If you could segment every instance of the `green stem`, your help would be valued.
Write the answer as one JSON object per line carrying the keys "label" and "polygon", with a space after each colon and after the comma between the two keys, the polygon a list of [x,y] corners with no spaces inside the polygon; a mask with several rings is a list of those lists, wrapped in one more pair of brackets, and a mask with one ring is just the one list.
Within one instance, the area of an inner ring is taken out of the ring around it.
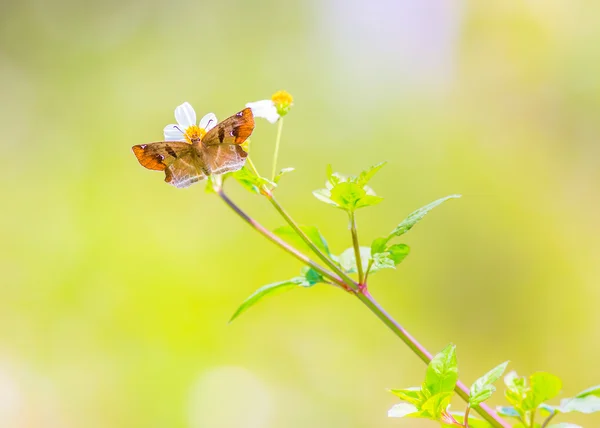
{"label": "green stem", "polygon": [[535,427],[535,421],[536,413],[536,409],[533,409],[532,412],[530,422],[530,427],[533,428]]}
{"label": "green stem", "polygon": [[546,428],[550,422],[556,415],[557,414],[554,410],[543,423],[542,422],[541,428]]}
{"label": "green stem", "polygon": [[468,403],[466,410],[465,409],[464,420],[464,426],[465,428],[469,428],[468,422],[469,414],[471,408],[469,404]]}
{"label": "green stem", "polygon": [[[369,309],[427,365],[431,360],[433,356],[413,337],[385,311],[366,289],[359,290],[358,284],[349,277],[310,240],[297,224],[278,203],[270,192],[265,194],[275,208],[315,254],[329,266],[335,273],[329,271],[316,263],[303,254],[280,239],[247,215],[224,194],[220,187],[215,189],[218,195],[243,219],[253,228],[286,251],[304,263],[310,266],[348,291],[353,291],[359,300]],[[510,428],[509,424],[502,419],[495,411],[485,404],[481,404],[474,408],[479,414],[495,428]],[[465,402],[469,403],[469,389],[462,382],[458,381],[454,390]]]}
{"label": "green stem", "polygon": [[332,260],[318,248],[300,227],[283,208],[274,197],[271,193],[265,195],[274,207],[290,226],[317,256],[334,272],[343,280],[348,287],[354,290],[358,290],[358,284],[351,278]]}
{"label": "green stem", "polygon": [[235,204],[224,192],[221,187],[215,185],[215,191],[220,198],[237,214],[252,227],[272,242],[297,259],[331,280],[337,285],[347,290],[347,284],[338,276],[324,268],[290,245],[272,233],[259,223],[250,217]]}
{"label": "green stem", "polygon": [[368,281],[368,277],[374,262],[373,259],[370,259],[366,270],[364,279],[363,284],[365,286],[367,286]]}
{"label": "green stem", "polygon": [[365,286],[364,277],[358,237],[355,217],[355,213],[352,211],[347,212],[349,216],[351,235],[352,233],[352,238],[357,268],[359,281],[359,286]]}
{"label": "green stem", "polygon": [[[428,365],[433,356],[413,337],[384,310],[367,290],[355,294],[359,299],[366,306],[397,336],[424,362]],[[499,416],[495,411],[485,404],[481,404],[474,408],[483,418],[495,428],[510,428],[510,425]],[[455,391],[465,402],[469,403],[469,388],[463,383],[457,380]]]}
{"label": "green stem", "polygon": [[272,176],[271,181],[274,181],[277,171],[277,163],[281,138],[283,125],[283,117],[280,117],[278,121],[278,125],[275,146],[272,169]]}

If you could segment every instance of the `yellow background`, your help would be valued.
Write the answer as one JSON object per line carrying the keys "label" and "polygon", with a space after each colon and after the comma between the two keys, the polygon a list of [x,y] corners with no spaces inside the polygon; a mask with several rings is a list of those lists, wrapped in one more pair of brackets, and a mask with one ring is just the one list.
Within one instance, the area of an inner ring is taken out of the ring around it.
{"label": "yellow background", "polygon": [[[360,0],[265,1],[11,0],[0,3],[0,127],[3,158],[0,174],[0,426],[9,428],[202,427],[435,427],[434,423],[388,419],[385,412],[397,401],[385,389],[420,384],[425,366],[355,299],[326,285],[292,291],[262,302],[231,325],[225,324],[237,306],[258,286],[296,276],[301,266],[242,222],[216,197],[205,193],[201,184],[181,191],[164,183],[162,174],[142,169],[129,147],[160,139],[176,105],[189,100],[200,115],[213,110],[220,119],[283,88],[295,95],[295,106],[285,121],[279,166],[298,169],[283,179],[276,195],[299,222],[318,225],[337,254],[351,245],[344,214],[317,201],[310,192],[323,186],[326,164],[349,174],[386,159],[389,163],[371,183],[385,202],[358,213],[359,234],[365,244],[390,231],[408,212],[451,192],[465,195],[438,208],[405,237],[413,252],[398,269],[372,276],[371,289],[376,298],[433,353],[452,342],[457,344],[461,379],[468,383],[505,359],[522,375],[543,369],[564,379],[563,398],[599,382],[600,214],[600,4],[595,1],[539,0],[494,2],[425,0],[421,2]],[[229,182],[226,187],[232,198],[270,229],[283,224],[266,201]],[[252,156],[265,175],[270,167],[276,127],[260,120],[253,135]],[[598,427],[599,416],[565,419]],[[504,402],[498,393],[490,403]]]}

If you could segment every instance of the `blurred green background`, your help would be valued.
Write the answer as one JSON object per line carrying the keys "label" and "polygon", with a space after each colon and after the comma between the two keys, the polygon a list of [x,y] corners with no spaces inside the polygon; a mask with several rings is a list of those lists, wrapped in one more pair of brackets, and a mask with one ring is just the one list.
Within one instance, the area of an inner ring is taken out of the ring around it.
{"label": "blurred green background", "polygon": [[[413,252],[396,271],[385,271],[372,278],[371,291],[398,320],[434,353],[450,342],[457,343],[462,380],[468,383],[507,358],[519,373],[547,370],[565,379],[563,397],[599,383],[600,213],[600,24],[600,3],[594,1],[540,0],[489,2],[447,0],[171,1],[4,0],[0,4],[0,127],[4,161],[0,173],[2,208],[0,216],[0,426],[9,428],[50,427],[434,427],[433,423],[387,419],[386,412],[396,401],[385,388],[418,385],[425,366],[366,309],[348,295],[326,286],[294,291],[265,301],[228,326],[227,321],[237,305],[259,286],[295,276],[301,266],[240,221],[218,198],[204,193],[203,184],[180,191],[164,183],[162,174],[142,169],[131,152],[131,145],[159,140],[177,105],[189,100],[200,115],[213,110],[221,119],[281,88],[293,93],[296,103],[285,124],[279,165],[296,167],[277,190],[281,202],[300,223],[318,225],[336,253],[351,245],[344,214],[317,201],[310,192],[323,186],[326,163],[347,174],[384,160],[390,162],[371,183],[385,203],[358,213],[359,233],[365,243],[391,230],[408,212],[451,192],[465,197],[442,205],[405,237]],[[232,198],[270,229],[283,224],[265,200],[247,193],[231,180],[226,186]],[[253,136],[252,155],[261,171],[269,172],[276,127],[260,120]],[[585,426],[599,426],[600,417],[571,418]],[[504,402],[498,393],[491,404]]]}

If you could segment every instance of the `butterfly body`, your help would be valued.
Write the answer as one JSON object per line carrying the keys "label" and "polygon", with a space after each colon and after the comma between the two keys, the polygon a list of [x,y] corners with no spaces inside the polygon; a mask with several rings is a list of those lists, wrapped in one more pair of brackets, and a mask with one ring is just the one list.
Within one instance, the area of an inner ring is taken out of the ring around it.
{"label": "butterfly body", "polygon": [[238,170],[243,167],[247,154],[240,145],[251,135],[254,128],[254,118],[251,110],[247,108],[224,120],[206,132],[196,126],[192,126],[185,131],[185,141],[164,141],[133,146],[132,149],[140,164],[147,169],[165,171],[165,181],[179,188],[186,187],[209,176]]}

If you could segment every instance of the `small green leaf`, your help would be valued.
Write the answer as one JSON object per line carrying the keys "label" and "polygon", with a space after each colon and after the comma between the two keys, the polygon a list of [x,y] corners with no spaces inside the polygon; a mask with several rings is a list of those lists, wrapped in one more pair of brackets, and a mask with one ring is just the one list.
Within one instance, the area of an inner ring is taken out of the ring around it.
{"label": "small green leaf", "polygon": [[388,417],[393,417],[400,418],[410,416],[418,413],[418,409],[414,405],[407,403],[400,403],[394,405],[388,412]]}
{"label": "small green leaf", "polygon": [[331,191],[328,189],[319,189],[312,192],[315,197],[325,203],[335,206],[337,206],[337,203],[332,200],[331,199]]}
{"label": "small green leaf", "polygon": [[281,169],[279,173],[275,176],[273,181],[277,184],[284,175],[295,170],[295,168],[289,167],[287,168],[285,168]]}
{"label": "small green leaf", "polygon": [[573,412],[577,412],[587,414],[595,413],[600,411],[600,397],[593,395],[587,395],[583,397],[575,397],[570,399],[566,399],[562,400],[559,410],[564,413]]}
{"label": "small green leaf", "polygon": [[299,285],[293,280],[289,280],[276,283],[266,285],[258,289],[251,295],[240,305],[231,318],[228,323],[230,323],[244,312],[257,303],[266,296],[271,295],[297,287]]}
{"label": "small green leaf", "polygon": [[[277,228],[273,232],[278,236],[298,249],[305,252],[310,252],[311,250],[301,237],[299,236],[291,226],[288,225]],[[326,254],[330,256],[330,251],[327,243],[317,227],[311,226],[301,225],[300,228],[317,247]]]}
{"label": "small green leaf", "polygon": [[383,201],[385,199],[384,198],[374,195],[366,194],[366,195],[358,200],[355,205],[355,209],[371,206],[373,206]]}
{"label": "small green leaf", "polygon": [[398,389],[391,389],[390,392],[398,397],[402,400],[412,404],[419,410],[421,406],[425,399],[425,398],[421,392],[419,387],[412,387],[414,388]]}
{"label": "small green leaf", "polygon": [[382,162],[372,166],[366,170],[361,172],[357,179],[357,184],[361,186],[365,186],[376,173],[388,163],[386,162]]}
{"label": "small green leaf", "polygon": [[426,415],[435,420],[440,419],[442,413],[446,411],[454,394],[454,391],[447,392],[443,392],[435,393],[424,402],[419,410]]}
{"label": "small green leaf", "polygon": [[[354,247],[350,247],[342,252],[339,257],[339,262],[343,270],[347,273],[357,273],[357,264],[354,249]],[[370,257],[370,247],[360,247],[360,254],[363,270],[363,272],[366,271]]]}
{"label": "small green leaf", "polygon": [[597,397],[600,397],[600,385],[596,385],[578,393],[575,397],[576,398],[582,398],[591,395],[593,395]]}
{"label": "small green leaf", "polygon": [[237,181],[244,187],[248,190],[252,192],[257,194],[261,194],[260,188],[264,185],[270,188],[276,187],[276,184],[267,179],[263,177],[258,177],[245,166],[232,174]]}
{"label": "small green leaf", "polygon": [[305,266],[301,270],[301,275],[292,279],[293,282],[298,285],[304,287],[310,287],[317,284],[326,282],[321,274],[313,268]]}
{"label": "small green leaf", "polygon": [[383,238],[377,238],[372,242],[371,247],[371,254],[374,255],[378,253],[384,252],[387,246],[387,242],[390,240],[386,237],[381,237]]}
{"label": "small green leaf", "polygon": [[382,269],[386,268],[390,268],[395,269],[395,266],[399,264],[410,252],[410,248],[405,244],[398,244],[390,246],[385,252],[380,252],[373,255],[372,259],[373,263],[371,268],[371,272],[374,273]]}
{"label": "small green leaf", "polygon": [[526,392],[525,398],[523,400],[523,410],[532,410],[537,408],[542,403],[553,398],[558,395],[562,387],[562,382],[557,376],[544,372],[537,372],[529,377],[530,387]]}
{"label": "small green leaf", "polygon": [[350,211],[354,211],[357,207],[359,201],[366,196],[366,191],[360,186],[355,183],[347,182],[342,182],[335,185],[331,190],[331,200],[335,202],[340,208]]}
{"label": "small green leaf", "polygon": [[458,378],[457,357],[456,359],[455,345],[450,344],[433,358],[428,365],[425,378],[424,389],[431,393],[433,395],[440,393],[453,391],[455,387]]}
{"label": "small green leaf", "polygon": [[506,417],[520,418],[521,415],[519,413],[514,407],[510,406],[498,406],[496,409],[499,415]]}
{"label": "small green leaf", "polygon": [[396,236],[400,236],[407,232],[417,223],[424,218],[426,214],[434,208],[446,201],[453,198],[458,198],[462,195],[449,195],[449,196],[439,199],[413,212],[396,227],[389,235],[389,237]]}
{"label": "small green leaf", "polygon": [[471,386],[469,404],[473,407],[488,399],[496,389],[493,383],[502,376],[508,364],[508,360],[493,369],[475,381],[475,383]]}

